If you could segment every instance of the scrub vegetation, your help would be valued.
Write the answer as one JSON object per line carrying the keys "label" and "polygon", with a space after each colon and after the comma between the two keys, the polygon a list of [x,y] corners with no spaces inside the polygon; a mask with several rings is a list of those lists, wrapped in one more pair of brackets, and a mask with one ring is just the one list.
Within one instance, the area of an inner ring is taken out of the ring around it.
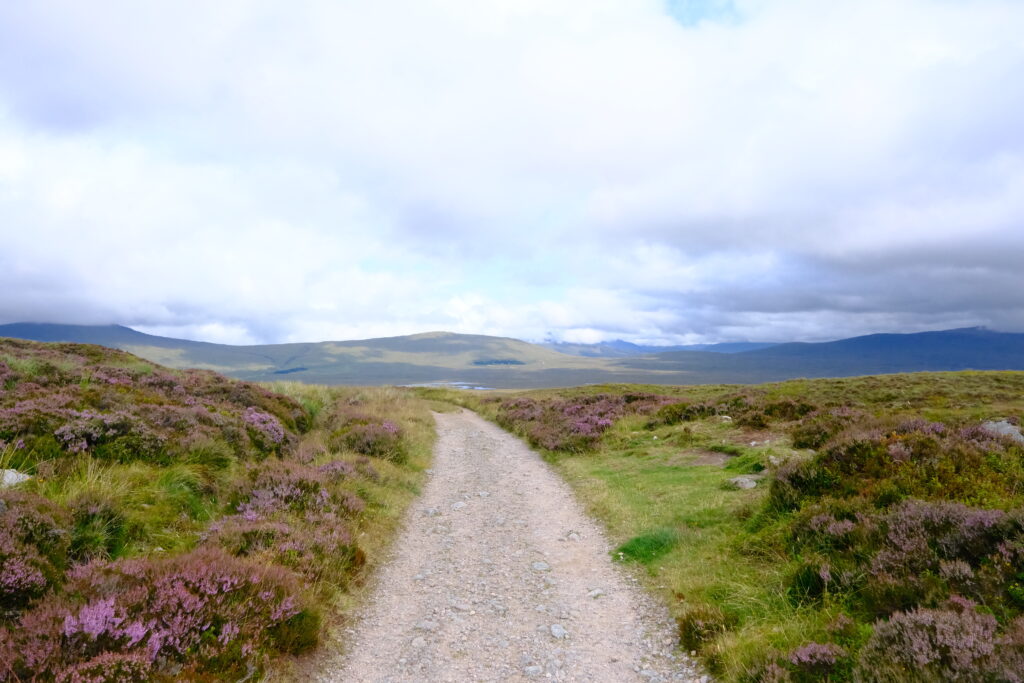
{"label": "scrub vegetation", "polygon": [[0,340],[0,468],[32,476],[26,481],[0,490],[0,681],[39,680],[75,681],[234,680],[253,677],[317,645],[326,619],[349,607],[366,569],[378,560],[404,509],[416,495],[433,439],[432,421],[424,403],[391,389],[337,389],[282,383],[269,388],[229,379],[208,371],[166,369],[126,353],[96,346]]}
{"label": "scrub vegetation", "polygon": [[1015,428],[1024,416],[1024,372],[963,372],[797,381],[757,386],[660,387],[616,385],[510,394],[484,394],[422,389],[420,394],[468,405],[530,441],[563,473],[620,546],[613,552],[620,561],[638,567],[651,589],[662,594],[677,617],[683,646],[698,653],[719,678],[729,681],[855,681],[1021,680],[1024,669],[1024,445]]}

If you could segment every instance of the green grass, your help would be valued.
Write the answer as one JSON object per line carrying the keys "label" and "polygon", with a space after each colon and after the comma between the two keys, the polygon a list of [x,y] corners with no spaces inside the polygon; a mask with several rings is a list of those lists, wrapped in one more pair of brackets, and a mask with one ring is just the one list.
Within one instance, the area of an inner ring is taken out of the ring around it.
{"label": "green grass", "polygon": [[[545,456],[572,486],[589,511],[605,524],[620,559],[633,566],[648,589],[661,597],[679,621],[684,640],[695,619],[717,625],[703,641],[690,644],[720,680],[738,681],[755,679],[765,662],[810,641],[830,642],[828,630],[839,616],[850,613],[849,601],[827,594],[817,601],[794,601],[789,590],[792,576],[801,565],[790,544],[792,515],[767,512],[767,480],[750,490],[730,490],[723,485],[736,475],[760,473],[773,460],[810,457],[810,451],[794,448],[788,433],[793,423],[769,418],[768,426],[743,426],[741,410],[731,422],[713,416],[670,426],[652,426],[646,416],[624,417],[605,433],[595,450],[581,453],[545,452]],[[1024,417],[1024,372],[964,372],[960,373],[926,373],[839,379],[801,380],[757,386],[726,385],[682,387],[607,385],[484,395],[434,389],[422,395],[467,406],[494,420],[497,414],[497,400],[509,395],[538,399],[646,392],[677,397],[693,403],[718,402],[738,395],[763,405],[786,400],[802,401],[824,408],[851,405],[873,418],[897,420],[918,417],[960,425],[1001,417]],[[870,620],[858,622],[850,641],[862,643],[870,632]]]}
{"label": "green grass", "polygon": [[614,552],[622,561],[626,560],[648,565],[669,552],[677,544],[679,535],[676,530],[668,528],[661,528],[635,537],[619,546]]}

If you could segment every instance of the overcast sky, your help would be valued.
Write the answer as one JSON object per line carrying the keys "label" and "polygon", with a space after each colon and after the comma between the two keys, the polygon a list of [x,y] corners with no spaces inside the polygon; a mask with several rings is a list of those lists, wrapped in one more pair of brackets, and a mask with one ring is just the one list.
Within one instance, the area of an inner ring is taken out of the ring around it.
{"label": "overcast sky", "polygon": [[0,3],[0,322],[118,323],[169,336],[235,343],[348,339],[441,330],[589,342],[617,338],[649,343],[840,338],[857,334],[984,325],[1006,331],[1024,331],[1024,7],[1021,0],[292,0],[287,1],[38,0]]}

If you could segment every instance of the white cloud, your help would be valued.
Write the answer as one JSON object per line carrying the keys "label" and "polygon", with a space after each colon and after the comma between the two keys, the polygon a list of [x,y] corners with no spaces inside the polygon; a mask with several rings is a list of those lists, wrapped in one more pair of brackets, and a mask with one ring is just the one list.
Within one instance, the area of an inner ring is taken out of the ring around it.
{"label": "white cloud", "polygon": [[1014,118],[1024,107],[1023,4],[1009,1],[756,0],[677,4],[678,22],[655,0],[511,2],[428,1],[251,3],[49,1],[0,7],[0,318],[127,323],[202,338],[242,341],[292,341],[397,334],[440,328],[528,337],[661,339],[805,338],[974,323],[1024,329],[1024,311],[1003,293],[1024,287],[1019,261],[1024,254],[1024,132]]}

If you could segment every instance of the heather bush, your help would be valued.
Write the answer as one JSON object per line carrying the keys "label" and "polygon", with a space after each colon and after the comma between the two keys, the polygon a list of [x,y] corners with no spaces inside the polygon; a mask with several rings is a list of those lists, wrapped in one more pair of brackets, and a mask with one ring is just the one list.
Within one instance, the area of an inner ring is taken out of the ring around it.
{"label": "heather bush", "polygon": [[69,520],[65,512],[42,497],[18,491],[0,490],[0,621],[13,615],[60,583],[67,560],[69,544]]}
{"label": "heather bush", "polygon": [[683,401],[666,404],[657,409],[647,423],[648,428],[663,426],[668,426],[691,421],[714,415],[718,412],[715,406],[704,403],[693,404],[689,402]]}
{"label": "heather bush", "polygon": [[1013,645],[996,638],[997,622],[993,616],[978,611],[974,602],[954,597],[945,607],[937,609],[919,608],[894,614],[888,621],[876,623],[873,635],[860,652],[855,672],[855,680],[867,682],[897,681],[954,681],[1020,680],[1021,671],[1012,672],[1013,678],[1006,677],[1011,673],[1003,668],[1004,656],[1003,649],[1013,649]]}
{"label": "heather bush", "polygon": [[[13,675],[20,678],[53,677],[62,672],[90,671],[89,663],[135,670],[126,660],[95,661],[106,652],[141,657],[158,672],[191,671],[245,672],[246,666],[259,668],[263,653],[278,651],[293,652],[309,645],[308,631],[319,629],[315,614],[304,604],[295,575],[285,569],[258,565],[231,557],[216,549],[206,549],[162,560],[123,560],[112,563],[93,562],[71,571],[64,595],[48,598],[39,608],[28,613],[6,634],[8,665]],[[297,624],[304,625],[300,633],[293,630]]]}
{"label": "heather bush", "polygon": [[525,437],[532,445],[555,451],[584,451],[594,447],[603,433],[611,427],[616,420],[626,415],[648,415],[672,399],[657,395],[635,393],[621,395],[599,394],[564,399],[560,398],[541,400],[526,398],[504,399],[499,403],[496,419],[500,425]]}
{"label": "heather bush", "polygon": [[835,435],[812,460],[789,462],[778,470],[772,496],[774,504],[782,509],[792,509],[804,498],[814,499],[826,495],[834,497],[866,497],[882,508],[908,498],[931,500],[954,500],[985,507],[999,507],[1016,500],[1019,491],[1024,490],[1024,448],[1008,439],[995,438],[972,425],[955,431],[942,424],[922,421],[905,422],[892,427],[878,421],[867,421],[854,429],[848,428],[840,435]]}
{"label": "heather bush", "polygon": [[801,418],[815,410],[814,406],[804,401],[787,398],[767,403],[764,408],[764,413],[774,419],[785,421],[793,421]]}
{"label": "heather bush", "polygon": [[826,679],[845,663],[847,652],[841,647],[833,643],[826,643],[810,642],[795,649],[789,654],[788,659],[792,674],[791,679],[798,682],[811,682]]}
{"label": "heather bush", "polygon": [[337,485],[338,480],[337,473],[296,462],[272,460],[250,467],[244,481],[235,492],[233,506],[245,518],[251,520],[266,518],[280,512],[308,513],[337,512],[352,514],[360,512],[365,506],[365,502],[355,494]]}
{"label": "heather bush", "polygon": [[349,521],[333,512],[307,514],[300,518],[282,517],[282,521],[265,519],[250,520],[238,515],[217,520],[203,535],[204,543],[216,545],[236,556],[260,558],[294,569],[313,582],[326,580],[340,586],[346,585],[352,574],[365,563],[365,554],[354,542]]}
{"label": "heather bush", "polygon": [[400,428],[393,421],[385,420],[381,422],[372,422],[365,424],[353,424],[340,435],[340,442],[348,449],[366,455],[378,457],[396,462],[403,462],[406,456]]}
{"label": "heather bush", "polygon": [[[0,464],[35,475],[17,490],[0,490],[0,680],[232,680],[257,675],[270,656],[313,648],[320,634],[320,619],[309,603],[330,600],[353,583],[368,559],[354,539],[365,534],[370,551],[395,521],[419,479],[405,457],[422,469],[429,442],[430,416],[393,390],[349,392],[317,388],[318,427],[299,448],[298,434],[312,427],[300,401],[205,371],[172,371],[144,363],[127,354],[98,347],[0,340]],[[333,431],[350,439],[336,450],[358,451],[340,458],[329,447]],[[373,497],[375,508],[369,512],[357,490]],[[290,392],[301,399],[305,389]]]}
{"label": "heather bush", "polygon": [[696,605],[688,609],[677,619],[681,645],[686,649],[696,650],[701,648],[703,644],[734,627],[737,623],[736,618],[718,607],[711,605]]}
{"label": "heather bush", "polygon": [[56,683],[145,683],[152,680],[153,666],[146,656],[138,654],[122,654],[107,652],[86,661],[70,666],[56,675]]}
{"label": "heather bush", "polygon": [[5,357],[3,375],[4,393],[0,395],[0,441],[23,443],[32,463],[63,455],[86,453],[102,460],[120,463],[143,461],[165,464],[188,454],[188,444],[202,440],[224,444],[239,458],[288,453],[294,447],[297,432],[309,427],[308,415],[296,401],[251,384],[228,379],[207,371],[173,371],[155,368],[123,352],[73,344],[47,345],[3,339],[0,343],[0,357]]}

